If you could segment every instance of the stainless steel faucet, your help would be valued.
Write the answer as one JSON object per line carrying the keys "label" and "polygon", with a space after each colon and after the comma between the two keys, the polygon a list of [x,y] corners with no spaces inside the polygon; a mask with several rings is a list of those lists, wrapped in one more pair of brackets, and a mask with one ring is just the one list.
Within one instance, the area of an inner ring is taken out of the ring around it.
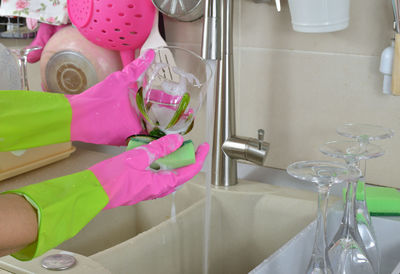
{"label": "stainless steel faucet", "polygon": [[241,159],[246,160],[259,165],[263,165],[266,159],[270,144],[264,141],[264,130],[258,130],[258,139],[253,138],[236,136],[234,85],[233,52],[233,44],[232,40],[233,36],[233,4],[234,0],[205,0],[205,7],[203,33],[202,54],[203,58],[210,60],[216,60],[217,64],[216,71],[216,85],[215,114],[212,157],[212,183],[216,186],[231,186],[237,184],[237,160]]}

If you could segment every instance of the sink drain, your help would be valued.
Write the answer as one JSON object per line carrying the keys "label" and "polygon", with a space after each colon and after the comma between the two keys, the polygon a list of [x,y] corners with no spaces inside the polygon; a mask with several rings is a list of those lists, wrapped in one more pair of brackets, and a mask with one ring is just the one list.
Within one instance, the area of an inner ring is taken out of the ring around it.
{"label": "sink drain", "polygon": [[66,254],[55,254],[45,257],[41,262],[41,266],[49,270],[55,270],[57,271],[64,270],[68,269],[72,267],[76,264],[76,260],[73,256]]}

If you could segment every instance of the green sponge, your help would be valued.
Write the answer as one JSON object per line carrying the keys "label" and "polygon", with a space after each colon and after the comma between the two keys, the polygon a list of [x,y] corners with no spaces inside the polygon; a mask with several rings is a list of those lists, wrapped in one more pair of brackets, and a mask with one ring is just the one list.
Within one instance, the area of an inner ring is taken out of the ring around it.
{"label": "green sponge", "polygon": [[[400,215],[400,193],[397,189],[388,187],[368,186],[365,187],[366,199],[367,206],[369,211],[371,215],[390,215],[395,216]],[[357,189],[356,198],[358,200],[363,200],[363,194],[364,182],[359,181]],[[345,201],[345,197],[346,189],[343,189],[343,197]]]}
{"label": "green sponge", "polygon": [[[179,149],[168,155],[153,162],[150,167],[157,170],[161,168],[166,169],[173,169],[189,165],[195,163],[195,152],[193,142],[190,140],[186,140]],[[130,137],[126,150],[130,150],[138,147],[142,145],[147,144],[156,139],[156,138],[149,136],[141,136],[139,135],[137,136]]]}
{"label": "green sponge", "polygon": [[366,187],[366,201],[371,215],[400,215],[400,193],[397,189],[386,187]]}

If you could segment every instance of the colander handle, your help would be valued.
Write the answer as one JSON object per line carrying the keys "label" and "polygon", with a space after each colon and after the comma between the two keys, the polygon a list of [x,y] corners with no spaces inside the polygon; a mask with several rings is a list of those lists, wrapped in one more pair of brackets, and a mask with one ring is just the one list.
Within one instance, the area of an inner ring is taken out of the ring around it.
{"label": "colander handle", "polygon": [[133,50],[126,50],[124,51],[120,51],[120,56],[122,61],[123,67],[124,67],[130,63],[135,59],[135,51]]}

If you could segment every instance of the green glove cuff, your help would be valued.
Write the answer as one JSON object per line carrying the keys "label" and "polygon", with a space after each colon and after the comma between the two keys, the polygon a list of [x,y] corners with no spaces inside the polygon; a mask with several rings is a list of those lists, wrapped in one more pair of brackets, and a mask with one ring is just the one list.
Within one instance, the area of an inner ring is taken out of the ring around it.
{"label": "green glove cuff", "polygon": [[39,225],[37,241],[11,255],[17,259],[25,261],[41,255],[47,251],[57,246],[66,240],[73,237],[97,215],[107,204],[109,200],[107,195],[93,173],[89,169],[81,172],[31,185],[15,190],[4,192],[7,193],[12,193],[25,196],[30,203],[38,210]]}
{"label": "green glove cuff", "polygon": [[70,140],[70,128],[72,117],[72,112],[70,104],[66,97],[62,94],[28,91],[0,91],[0,151],[10,151],[42,146],[50,144],[66,142]]}

